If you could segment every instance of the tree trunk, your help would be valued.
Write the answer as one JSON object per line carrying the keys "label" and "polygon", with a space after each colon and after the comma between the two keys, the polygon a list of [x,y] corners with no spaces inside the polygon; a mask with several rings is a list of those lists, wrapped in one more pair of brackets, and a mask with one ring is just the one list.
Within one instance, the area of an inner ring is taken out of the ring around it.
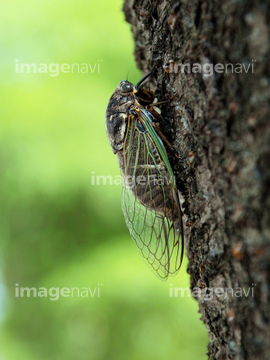
{"label": "tree trunk", "polygon": [[[157,64],[157,69],[152,78],[152,86],[164,100],[167,94],[172,98],[170,104],[163,107],[164,118],[171,122],[170,131],[165,126],[165,134],[180,157],[172,162],[183,201],[186,252],[189,260],[188,271],[191,277],[191,289],[199,288],[202,292],[196,294],[203,320],[209,332],[209,359],[240,359],[265,360],[270,358],[270,324],[269,268],[270,216],[270,130],[269,107],[269,31],[267,26],[270,22],[269,9],[266,1],[203,1],[195,0],[170,2],[165,0],[125,0],[124,9],[127,21],[131,23],[135,42],[135,55],[138,67],[146,73]],[[190,64],[191,72],[187,66],[182,70],[179,64]],[[224,64],[215,67],[215,71],[211,75],[211,65]]]}

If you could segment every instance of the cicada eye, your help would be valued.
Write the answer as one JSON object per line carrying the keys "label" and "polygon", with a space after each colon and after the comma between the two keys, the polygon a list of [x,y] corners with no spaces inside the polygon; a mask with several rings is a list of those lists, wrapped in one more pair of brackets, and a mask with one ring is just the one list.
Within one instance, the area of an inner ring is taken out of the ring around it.
{"label": "cicada eye", "polygon": [[133,91],[133,87],[132,84],[131,84],[127,82],[123,82],[120,86],[120,89],[122,93],[128,93]]}

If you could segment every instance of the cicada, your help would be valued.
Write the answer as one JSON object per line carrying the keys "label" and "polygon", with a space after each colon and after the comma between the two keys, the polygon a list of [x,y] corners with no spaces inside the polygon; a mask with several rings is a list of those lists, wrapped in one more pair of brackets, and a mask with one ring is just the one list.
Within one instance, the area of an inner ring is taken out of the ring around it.
{"label": "cicada", "polygon": [[162,280],[166,280],[169,275],[175,275],[180,268],[183,256],[183,244],[184,240],[180,202],[173,171],[168,156],[166,148],[168,142],[159,127],[160,116],[158,110],[154,92],[143,88],[142,83],[151,75],[151,71],[135,86],[128,81],[121,81],[111,97],[107,106],[105,127],[112,151],[116,154],[122,177],[122,207],[126,224],[132,237],[146,262]]}

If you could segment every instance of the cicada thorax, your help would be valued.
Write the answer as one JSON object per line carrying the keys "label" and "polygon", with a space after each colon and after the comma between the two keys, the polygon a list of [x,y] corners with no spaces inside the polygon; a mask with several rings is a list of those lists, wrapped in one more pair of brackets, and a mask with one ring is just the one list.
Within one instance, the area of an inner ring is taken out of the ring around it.
{"label": "cicada thorax", "polygon": [[[128,81],[121,81],[117,88],[112,95],[109,101],[106,111],[106,120],[105,125],[108,138],[112,149],[115,153],[122,149],[125,133],[128,113],[133,109],[139,107],[143,107],[150,106],[154,102],[155,96],[154,92],[139,87],[137,88]],[[155,116],[159,116],[156,113]]]}
{"label": "cicada thorax", "polygon": [[174,179],[173,180],[153,140],[138,118],[130,115],[128,121],[125,145],[122,153],[118,154],[120,168],[122,169],[125,184],[139,201],[143,205],[162,217],[166,217],[173,222],[177,220],[177,210],[175,206],[175,200],[173,196],[172,188]]}

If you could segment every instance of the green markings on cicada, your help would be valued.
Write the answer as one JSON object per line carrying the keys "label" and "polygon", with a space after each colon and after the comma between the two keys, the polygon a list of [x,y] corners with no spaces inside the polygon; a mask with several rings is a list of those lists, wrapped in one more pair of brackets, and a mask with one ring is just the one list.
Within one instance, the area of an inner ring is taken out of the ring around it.
{"label": "green markings on cicada", "polygon": [[147,130],[149,132],[150,136],[157,147],[160,155],[162,158],[168,170],[171,177],[171,181],[172,181],[174,185],[174,174],[172,169],[163,144],[161,140],[156,133],[151,123],[151,120],[148,115],[147,110],[143,109],[137,112],[140,118],[140,119]]}
{"label": "green markings on cicada", "polygon": [[111,147],[117,157],[123,178],[122,185],[122,207],[126,224],[144,260],[162,280],[166,280],[169,275],[175,275],[180,268],[183,256],[183,234],[181,209],[173,171],[168,158],[164,144],[153,125],[156,121],[155,112],[150,110],[154,100],[154,92],[133,85],[127,81],[122,81],[111,97],[106,112],[106,128]]}

